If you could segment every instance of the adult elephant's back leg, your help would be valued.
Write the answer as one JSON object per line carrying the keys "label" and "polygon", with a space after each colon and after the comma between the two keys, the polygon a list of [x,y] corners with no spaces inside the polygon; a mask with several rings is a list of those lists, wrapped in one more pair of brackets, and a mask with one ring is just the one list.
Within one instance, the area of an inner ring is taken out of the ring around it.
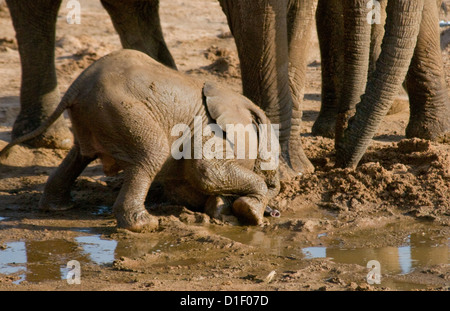
{"label": "adult elephant's back leg", "polygon": [[111,17],[113,24],[120,37],[123,48],[133,49],[138,50],[147,54],[156,60],[169,67],[176,69],[176,65],[172,56],[168,49],[163,36],[159,14],[159,0],[133,1],[111,0],[101,0],[101,2]]}
{"label": "adult elephant's back leg", "polygon": [[[242,76],[243,94],[264,110],[272,124],[280,126],[279,138],[283,163],[290,167],[286,170],[282,170],[283,178],[289,178],[292,174],[309,172],[313,171],[313,167],[309,160],[304,157],[301,145],[290,146],[293,109],[293,101],[289,80],[289,54],[287,20],[288,8],[288,0],[244,0],[240,1],[226,0],[219,1],[227,17],[229,25],[235,39],[240,61]],[[291,163],[291,159],[296,159],[295,163]],[[296,161],[300,158],[304,161]]]}
{"label": "adult elephant's back leg", "polygon": [[[21,110],[13,125],[12,139],[17,138],[36,129],[45,120],[49,117],[59,103],[60,99],[60,93],[58,88],[55,67],[55,56],[54,52],[56,20],[61,0],[38,0],[34,1],[6,0],[9,8],[18,43],[22,69],[20,100]],[[41,135],[27,143],[35,147],[68,148],[72,147],[73,136],[61,117]]]}
{"label": "adult elephant's back leg", "polygon": [[344,32],[344,24],[342,15],[343,9],[341,0],[319,0],[316,15],[317,34],[319,41],[321,57],[322,77],[321,106],[319,114],[312,128],[312,134],[316,136],[322,136],[330,138],[335,138],[336,122],[342,85],[344,64],[344,45],[342,44]]}
{"label": "adult elephant's back leg", "polygon": [[438,24],[439,16],[439,8],[434,1],[427,1],[424,7],[424,11],[416,49],[412,61],[406,80],[406,87],[408,92],[410,103],[410,120],[406,132],[406,137],[416,137],[426,139],[438,139],[446,134],[450,133],[450,102],[446,85],[444,68],[442,56],[440,48],[440,32]]}
{"label": "adult elephant's back leg", "polygon": [[287,18],[289,53],[289,68],[290,86],[293,104],[292,107],[291,130],[289,144],[289,148],[290,162],[293,168],[298,171],[301,167],[307,172],[314,171],[314,167],[312,166],[304,153],[300,137],[303,111],[302,102],[303,104],[306,81],[306,74],[312,30],[314,23],[314,17],[317,0],[291,0],[289,2]]}

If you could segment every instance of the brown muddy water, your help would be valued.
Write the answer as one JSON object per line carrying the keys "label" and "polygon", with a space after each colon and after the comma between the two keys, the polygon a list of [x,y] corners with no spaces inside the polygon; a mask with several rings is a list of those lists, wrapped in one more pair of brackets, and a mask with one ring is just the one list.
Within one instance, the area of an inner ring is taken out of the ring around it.
{"label": "brown muddy water", "polygon": [[[283,270],[295,270],[302,261],[320,258],[326,258],[336,263],[354,264],[366,267],[369,261],[374,260],[380,262],[381,285],[396,290],[407,290],[424,288],[421,284],[409,281],[398,282],[391,280],[393,276],[407,275],[421,268],[434,265],[448,265],[450,261],[450,238],[441,234],[439,230],[430,230],[430,225],[416,226],[402,236],[403,242],[397,246],[373,247],[367,246],[351,247],[347,245],[355,245],[354,240],[370,240],[372,236],[344,237],[329,237],[326,231],[318,233],[313,245],[301,245],[289,230],[277,230],[275,234],[264,229],[235,226],[219,226],[211,224],[196,224],[209,232],[243,244],[253,246],[258,252],[275,254],[289,259],[283,263]],[[35,283],[53,280],[66,280],[71,267],[67,263],[72,260],[76,260],[82,264],[91,264],[110,267],[116,259],[123,257],[133,257],[162,252],[169,255],[172,251],[180,251],[187,247],[181,243],[174,237],[173,241],[167,240],[162,241],[150,240],[144,245],[133,245],[132,242],[105,238],[86,227],[85,229],[75,229],[79,234],[72,239],[59,239],[40,241],[27,240],[7,241],[0,246],[0,274],[7,275],[11,274],[20,275],[13,284],[20,284],[24,281]],[[195,264],[197,259],[193,258],[177,264],[186,265]],[[13,219],[7,217],[0,217],[0,226]],[[105,212],[100,208],[99,213]]]}

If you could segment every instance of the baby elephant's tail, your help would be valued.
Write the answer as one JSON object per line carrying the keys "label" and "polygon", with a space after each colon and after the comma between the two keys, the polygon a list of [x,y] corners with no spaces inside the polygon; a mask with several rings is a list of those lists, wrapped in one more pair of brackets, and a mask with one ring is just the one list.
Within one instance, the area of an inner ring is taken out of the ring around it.
{"label": "baby elephant's tail", "polygon": [[17,138],[12,141],[0,151],[0,158],[5,157],[10,149],[14,146],[25,142],[35,138],[45,132],[45,130],[53,124],[63,113],[70,105],[72,101],[73,96],[69,96],[66,92],[66,94],[63,98],[60,103],[52,114],[36,129],[29,133],[25,134],[22,136]]}

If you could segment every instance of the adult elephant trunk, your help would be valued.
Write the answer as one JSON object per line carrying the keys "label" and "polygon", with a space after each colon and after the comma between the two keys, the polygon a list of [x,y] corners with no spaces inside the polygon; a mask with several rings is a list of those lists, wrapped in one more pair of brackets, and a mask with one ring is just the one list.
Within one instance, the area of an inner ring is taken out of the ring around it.
{"label": "adult elephant trunk", "polygon": [[388,2],[387,7],[386,31],[382,45],[382,51],[377,61],[375,70],[369,77],[365,92],[356,108],[355,116],[351,118],[342,138],[336,145],[336,166],[356,168],[371,141],[382,119],[386,115],[399,91],[408,71],[417,42],[424,4],[424,0],[397,0]]}

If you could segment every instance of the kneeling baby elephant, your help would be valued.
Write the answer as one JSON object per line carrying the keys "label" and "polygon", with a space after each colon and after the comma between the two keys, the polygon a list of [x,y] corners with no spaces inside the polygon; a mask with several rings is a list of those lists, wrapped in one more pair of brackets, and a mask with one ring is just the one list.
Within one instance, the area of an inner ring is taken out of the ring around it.
{"label": "kneeling baby elephant", "polygon": [[[199,81],[159,64],[144,53],[125,49],[110,54],[98,60],[85,70],[71,85],[56,110],[40,128],[15,140],[2,150],[3,155],[13,145],[23,142],[41,133],[67,109],[69,114],[75,139],[74,146],[54,173],[49,177],[39,204],[42,210],[63,210],[71,207],[70,188],[76,179],[90,162],[98,158],[102,161],[104,173],[109,176],[123,171],[124,181],[113,207],[118,227],[136,231],[155,229],[158,225],[157,218],[149,214],[144,205],[149,189],[153,182],[161,184],[166,193],[178,203],[196,207],[204,207],[206,212],[213,217],[217,217],[226,210],[231,211],[242,223],[254,225],[261,224],[270,199],[277,195],[280,189],[278,170],[277,145],[266,148],[265,158],[260,151],[256,157],[248,156],[251,148],[247,148],[243,157],[220,155],[231,146],[232,155],[236,155],[236,137],[242,137],[240,132],[229,133],[228,124],[244,126],[245,146],[250,146],[251,131],[247,125],[256,133],[257,144],[262,145],[261,137],[267,137],[266,132],[257,129],[274,129],[263,111],[246,98],[216,84]],[[198,137],[198,132],[214,124],[224,130],[221,136],[217,131],[209,131],[209,136],[204,133]],[[207,143],[214,142],[214,158],[205,153]],[[181,129],[183,136],[179,137],[175,129]],[[266,143],[272,143],[273,139],[266,139]]]}

